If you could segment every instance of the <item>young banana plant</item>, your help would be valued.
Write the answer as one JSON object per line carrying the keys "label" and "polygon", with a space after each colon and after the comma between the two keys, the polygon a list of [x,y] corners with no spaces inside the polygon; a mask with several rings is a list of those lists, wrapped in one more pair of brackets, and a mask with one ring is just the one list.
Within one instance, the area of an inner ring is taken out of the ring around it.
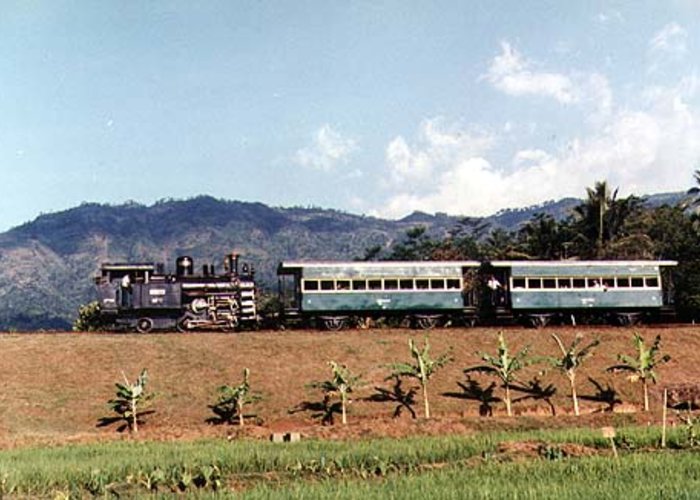
{"label": "young banana plant", "polygon": [[110,400],[108,403],[115,412],[126,422],[126,427],[133,432],[138,432],[138,426],[140,419],[148,405],[154,396],[154,394],[146,392],[146,386],[148,379],[147,369],[143,369],[139,376],[133,384],[129,382],[125,374],[122,372],[124,383],[116,383],[117,390],[116,395],[116,399]]}
{"label": "young banana plant", "polygon": [[580,416],[576,385],[576,379],[577,371],[584,361],[592,355],[594,348],[600,344],[600,340],[596,339],[580,349],[578,345],[582,342],[583,338],[582,334],[577,334],[571,344],[566,348],[562,341],[554,332],[552,336],[561,352],[560,357],[547,357],[544,359],[556,369],[564,374],[569,380],[574,408],[574,412],[576,416]]}
{"label": "young banana plant", "polygon": [[232,423],[233,419],[237,418],[240,426],[244,426],[244,407],[248,405],[252,404],[261,399],[260,395],[252,392],[249,380],[250,370],[244,367],[243,374],[243,380],[239,385],[235,386],[224,385],[218,388],[220,394],[218,402],[210,408],[220,417],[221,421],[228,423]]}
{"label": "young banana plant", "polygon": [[430,409],[428,393],[428,383],[430,379],[438,369],[444,366],[453,359],[449,353],[444,354],[433,360],[430,355],[430,346],[427,336],[421,349],[419,348],[411,338],[408,342],[410,351],[413,359],[413,363],[396,363],[389,365],[392,372],[387,381],[393,377],[406,377],[415,378],[419,381],[422,391],[424,406],[424,415],[426,419],[430,419]]}
{"label": "young banana plant", "polygon": [[470,367],[463,370],[466,375],[473,372],[483,373],[497,377],[500,381],[505,391],[504,401],[506,406],[507,415],[512,417],[512,410],[511,387],[516,380],[516,376],[518,372],[537,361],[533,358],[528,358],[529,346],[524,348],[513,356],[511,356],[502,331],[498,335],[498,342],[499,346],[497,355],[493,356],[486,353],[481,353],[480,357],[486,364]]}
{"label": "young banana plant", "polygon": [[658,379],[655,369],[660,365],[669,361],[672,358],[667,354],[659,357],[661,336],[657,335],[651,347],[647,347],[643,338],[635,332],[633,340],[637,352],[635,357],[619,354],[617,356],[619,364],[611,366],[606,370],[614,373],[621,372],[630,372],[629,379],[633,383],[641,380],[643,388],[644,408],[644,412],[649,411],[649,402],[648,387],[649,381],[656,383]]}
{"label": "young banana plant", "polygon": [[328,380],[309,384],[310,387],[320,389],[324,392],[324,394],[331,397],[338,396],[340,400],[341,406],[342,424],[347,425],[347,407],[349,399],[349,394],[362,385],[362,381],[360,375],[353,375],[347,367],[347,366],[339,364],[334,361],[328,361],[332,372],[332,378]]}

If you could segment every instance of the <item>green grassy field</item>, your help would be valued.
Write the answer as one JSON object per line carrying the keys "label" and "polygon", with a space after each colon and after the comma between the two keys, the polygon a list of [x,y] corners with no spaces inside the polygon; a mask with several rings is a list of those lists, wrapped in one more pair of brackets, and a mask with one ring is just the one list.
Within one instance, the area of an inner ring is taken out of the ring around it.
{"label": "green grassy field", "polygon": [[20,448],[0,452],[0,495],[40,497],[130,496],[183,493],[226,498],[236,492],[246,498],[305,497],[382,498],[559,498],[615,498],[630,492],[635,497],[682,497],[685,493],[700,492],[700,456],[689,445],[687,428],[676,428],[668,435],[668,449],[659,450],[660,429],[653,427],[619,429],[616,441],[621,454],[618,460],[612,456],[609,442],[599,430],[577,429],[480,434],[472,436],[451,436],[349,441],[307,441],[283,444],[249,440],[234,441],[206,440],[191,442],[149,442],[127,441],[109,443]]}

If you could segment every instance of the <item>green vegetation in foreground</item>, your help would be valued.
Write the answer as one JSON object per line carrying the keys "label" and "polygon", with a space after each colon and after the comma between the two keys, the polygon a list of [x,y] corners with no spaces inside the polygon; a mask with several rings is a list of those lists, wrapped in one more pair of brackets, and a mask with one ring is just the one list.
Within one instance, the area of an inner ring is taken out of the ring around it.
{"label": "green vegetation in foreground", "polygon": [[677,498],[700,498],[700,455],[691,451],[676,452],[636,453],[624,455],[618,463],[609,457],[589,457],[556,461],[538,460],[522,463],[487,463],[473,467],[463,465],[417,474],[391,476],[381,481],[341,480],[325,480],[317,483],[297,482],[281,488],[262,484],[246,493],[245,499],[280,498],[322,498],[369,499],[380,498],[423,499],[427,498],[448,499],[480,498],[555,499]]}
{"label": "green vegetation in foreground", "polygon": [[[344,496],[397,496],[399,492],[436,491],[438,496],[449,497],[463,492],[466,485],[478,487],[473,496],[512,496],[522,491],[532,491],[531,495],[582,495],[592,492],[607,496],[606,484],[615,491],[657,492],[661,488],[679,495],[685,485],[692,486],[700,473],[700,457],[690,451],[667,451],[656,453],[628,453],[634,449],[656,447],[660,439],[659,428],[621,428],[616,439],[623,453],[620,463],[609,457],[565,458],[558,453],[557,443],[572,443],[607,449],[609,445],[598,430],[583,429],[482,434],[474,436],[419,437],[399,440],[381,439],[350,442],[309,441],[283,445],[257,441],[137,442],[133,441],[49,448],[27,448],[0,452],[0,494],[43,496],[117,493],[128,496],[151,492],[167,493],[181,491],[214,494],[244,488],[254,497],[297,495],[324,496],[336,490]],[[503,462],[504,458],[497,453],[498,445],[505,441],[538,441],[547,443],[544,454],[520,464]],[[687,443],[686,429],[676,429],[667,437],[670,448],[683,448]]]}

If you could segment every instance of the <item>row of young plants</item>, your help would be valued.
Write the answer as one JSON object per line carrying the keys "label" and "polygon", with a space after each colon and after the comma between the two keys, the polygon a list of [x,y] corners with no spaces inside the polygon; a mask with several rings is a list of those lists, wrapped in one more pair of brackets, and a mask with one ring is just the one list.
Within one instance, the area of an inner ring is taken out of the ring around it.
{"label": "row of young plants", "polygon": [[[482,363],[463,369],[464,374],[479,373],[495,377],[501,386],[507,415],[513,416],[513,400],[511,392],[521,371],[528,367],[539,363],[548,366],[541,373],[551,368],[564,375],[568,381],[575,416],[580,415],[577,387],[578,370],[600,344],[598,338],[583,346],[583,338],[579,333],[568,346],[555,334],[550,335],[561,353],[557,356],[532,356],[528,346],[512,354],[503,333],[499,331],[497,354],[479,353]],[[386,379],[395,381],[393,389],[379,388],[374,400],[398,403],[396,415],[404,408],[415,417],[414,405],[417,390],[422,391],[423,415],[427,420],[431,417],[429,391],[429,382],[438,370],[454,360],[449,351],[436,357],[431,356],[429,339],[425,337],[422,347],[409,338],[410,361],[393,363],[386,366],[391,372]],[[366,384],[360,375],[354,374],[347,366],[331,360],[328,364],[332,373],[329,379],[308,384],[309,388],[321,390],[324,396],[322,403],[302,405],[298,410],[316,410],[324,423],[333,423],[334,415],[340,413],[342,425],[347,424],[347,410],[351,395]],[[610,373],[626,372],[632,382],[641,381],[643,391],[644,411],[649,411],[649,384],[658,382],[657,367],[670,360],[670,355],[661,355],[659,334],[649,346],[640,334],[635,333],[633,338],[635,355],[617,354],[618,363],[606,368]],[[149,407],[154,395],[146,391],[148,376],[145,368],[133,384],[124,377],[124,383],[117,383],[117,398],[108,401],[116,416],[102,419],[100,426],[120,422],[119,430],[137,431],[145,416],[154,412]],[[216,414],[208,422],[244,425],[247,416],[244,409],[261,399],[261,395],[251,389],[249,368],[244,368],[241,384],[220,386],[218,400],[209,408]],[[402,381],[408,379],[417,381],[418,387],[402,388]],[[485,396],[493,401],[498,400],[490,393]]]}
{"label": "row of young plants", "polygon": [[[540,443],[534,460],[544,463],[568,463],[577,468],[579,463],[567,461],[566,446],[572,443],[590,448],[591,452],[604,455],[607,472],[635,456],[634,451],[656,448],[660,442],[660,430],[655,427],[622,427],[615,438],[622,460],[611,463],[607,449],[609,444],[596,429],[576,429],[489,433],[467,436],[418,437],[395,440],[389,438],[342,442],[304,441],[282,447],[270,442],[247,440],[234,441],[212,440],[193,442],[147,442],[129,441],[48,448],[29,448],[0,451],[0,496],[78,498],[90,495],[113,495],[132,497],[145,493],[189,493],[236,489],[257,490],[273,495],[280,487],[295,491],[330,481],[335,485],[371,478],[381,478],[401,483],[401,478],[422,475],[433,470],[456,467],[470,477],[484,472],[497,476],[499,472],[483,468],[491,466],[500,467],[507,458],[498,451],[509,443]],[[691,446],[686,429],[679,427],[669,432],[668,447],[682,450]],[[670,469],[674,467],[665,454],[654,455]],[[372,483],[383,490],[381,483]],[[512,473],[506,471],[504,479]]]}
{"label": "row of young plants", "polygon": [[[499,381],[504,392],[503,399],[508,417],[513,415],[511,389],[518,380],[518,376],[523,369],[536,364],[543,363],[564,375],[569,381],[575,416],[580,415],[576,381],[579,368],[592,354],[601,341],[596,339],[582,347],[583,336],[578,334],[568,346],[554,333],[552,337],[560,351],[560,356],[544,356],[530,355],[530,348],[526,347],[513,354],[508,346],[503,332],[498,332],[498,352],[494,355],[487,353],[479,353],[482,363],[462,370],[465,374],[480,373],[494,377]],[[641,336],[635,332],[633,339],[636,351],[635,355],[618,354],[617,363],[606,369],[614,373],[627,372],[632,382],[641,381],[643,390],[644,411],[649,411],[649,383],[655,383],[659,379],[655,368],[670,360],[670,355],[660,355],[661,338],[658,334],[649,347]],[[407,363],[395,363],[388,366],[392,372],[386,380],[393,379],[399,381],[404,378],[416,379],[419,383],[422,395],[425,419],[430,418],[430,410],[428,386],[430,380],[437,371],[453,360],[449,352],[435,358],[431,357],[429,341],[426,336],[423,346],[419,346],[410,338],[409,345],[412,360]],[[346,409],[349,394],[363,384],[360,377],[351,373],[347,366],[329,361],[333,376],[330,380],[316,385],[329,396],[338,395],[342,416],[342,423],[347,424]],[[398,393],[394,392],[394,399],[408,407],[412,401],[411,392]]]}

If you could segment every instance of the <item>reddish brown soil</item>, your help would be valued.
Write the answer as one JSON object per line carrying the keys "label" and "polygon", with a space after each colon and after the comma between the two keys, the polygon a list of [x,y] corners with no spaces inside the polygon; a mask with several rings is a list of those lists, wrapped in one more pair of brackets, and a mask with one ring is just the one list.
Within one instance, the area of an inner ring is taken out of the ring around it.
{"label": "reddish brown soil", "polygon": [[[387,387],[388,363],[409,360],[408,338],[422,341],[423,333],[409,330],[352,330],[335,333],[304,331],[256,332],[232,334],[0,334],[0,447],[122,439],[114,427],[96,428],[99,418],[111,416],[106,402],[114,396],[114,383],[122,379],[122,369],[132,381],[144,367],[150,372],[150,389],[157,393],[153,414],[139,433],[140,439],[189,439],[208,436],[246,436],[266,438],[273,432],[301,431],[304,435],[330,439],[350,439],[363,436],[402,436],[418,434],[465,434],[487,429],[609,425],[626,421],[643,423],[659,421],[661,387],[667,384],[700,383],[700,327],[680,326],[661,328],[555,328],[539,330],[513,328],[505,330],[506,338],[513,351],[529,344],[534,355],[555,355],[557,348],[549,334],[558,333],[568,342],[580,331],[588,341],[599,336],[602,343],[580,372],[578,392],[584,398],[598,393],[589,376],[603,386],[611,386],[622,403],[618,408],[631,414],[608,413],[606,403],[582,399],[582,418],[573,418],[567,380],[555,371],[540,374],[544,364],[528,368],[520,378],[524,381],[540,376],[542,386],[553,384],[557,390],[551,401],[558,416],[552,419],[552,408],[546,401],[527,399],[514,403],[517,418],[505,418],[502,402],[493,405],[493,418],[479,417],[479,402],[443,395],[462,391],[456,382],[466,382],[462,370],[480,362],[477,352],[496,353],[496,329],[441,329],[429,333],[433,355],[451,350],[454,361],[436,374],[430,385],[432,420],[412,419],[405,412],[399,419],[392,418],[396,404],[367,401],[377,386]],[[306,387],[310,382],[329,378],[328,360],[344,363],[368,383],[356,393],[349,410],[349,426],[322,426],[309,411],[288,412],[304,402],[316,403],[322,399],[319,392]],[[658,370],[661,383],[652,389],[653,415],[640,413],[641,387],[620,375],[610,375],[603,370],[615,362],[616,353],[633,354],[632,334],[638,330],[650,343],[656,334],[662,334],[662,352],[672,355],[672,360]],[[207,406],[215,402],[217,386],[238,383],[243,368],[250,367],[252,387],[264,396],[252,409],[263,423],[242,428],[206,424],[206,420],[214,415]],[[487,387],[493,379],[477,375],[480,386]],[[419,393],[415,410],[422,415]],[[503,395],[501,389],[495,388],[495,396]]]}

